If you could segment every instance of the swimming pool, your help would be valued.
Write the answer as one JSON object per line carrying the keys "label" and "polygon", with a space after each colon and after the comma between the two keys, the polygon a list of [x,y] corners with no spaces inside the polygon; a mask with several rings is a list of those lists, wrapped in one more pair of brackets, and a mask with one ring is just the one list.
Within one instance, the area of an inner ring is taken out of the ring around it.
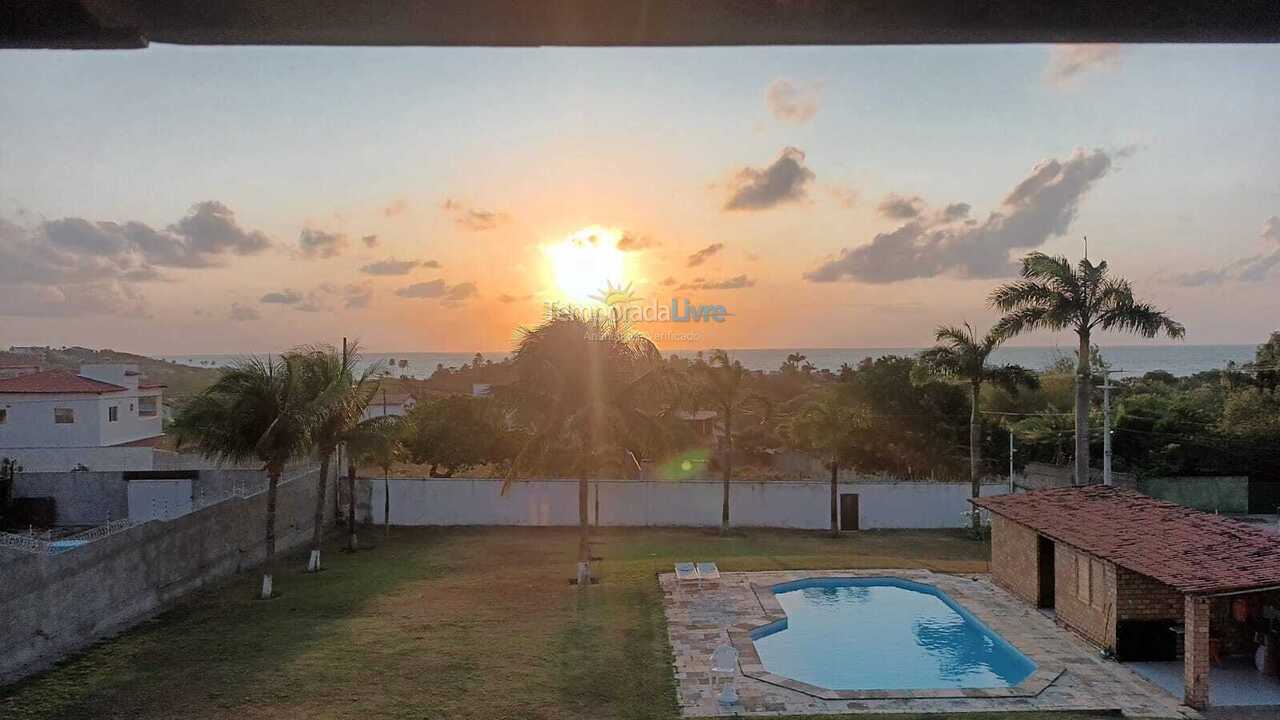
{"label": "swimming pool", "polygon": [[751,638],[767,671],[818,687],[847,690],[904,689],[1005,688],[1016,686],[1037,670],[1034,663],[937,588],[898,578],[814,578],[776,585],[771,589],[788,617],[752,631]]}

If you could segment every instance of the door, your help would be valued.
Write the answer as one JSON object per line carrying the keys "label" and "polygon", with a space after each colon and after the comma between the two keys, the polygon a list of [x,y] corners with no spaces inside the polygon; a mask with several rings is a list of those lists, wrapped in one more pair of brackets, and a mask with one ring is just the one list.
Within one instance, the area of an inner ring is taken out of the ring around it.
{"label": "door", "polygon": [[840,495],[840,530],[859,530],[859,495],[850,493]]}
{"label": "door", "polygon": [[1055,547],[1053,541],[1038,535],[1038,549],[1037,553],[1038,561],[1038,608],[1053,608],[1055,604]]}

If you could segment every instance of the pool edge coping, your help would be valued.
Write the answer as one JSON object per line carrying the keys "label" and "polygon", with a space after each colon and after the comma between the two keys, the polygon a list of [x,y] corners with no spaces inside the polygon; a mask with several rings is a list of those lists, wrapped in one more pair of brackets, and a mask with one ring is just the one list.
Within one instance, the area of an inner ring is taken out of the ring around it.
{"label": "pool edge coping", "polygon": [[[747,677],[824,700],[930,699],[953,698],[1010,698],[1038,696],[1065,672],[1065,666],[1035,662],[1036,669],[1020,683],[1011,687],[981,688],[891,689],[840,690],[816,686],[766,670],[751,635],[758,630],[788,618],[772,589],[781,583],[760,583],[748,580],[749,585],[765,616],[764,622],[739,623],[727,629],[729,641],[738,653],[740,671]],[[829,572],[815,571],[812,575],[789,582],[798,582],[809,579],[865,579],[869,577],[894,578],[928,585],[945,594],[932,580],[936,574],[926,570],[903,571],[887,570],[875,576],[853,575],[847,572]],[[1001,639],[1029,659],[1033,656],[1001,634]],[[972,613],[972,609],[947,593],[952,601]],[[990,632],[999,633],[988,626]]]}

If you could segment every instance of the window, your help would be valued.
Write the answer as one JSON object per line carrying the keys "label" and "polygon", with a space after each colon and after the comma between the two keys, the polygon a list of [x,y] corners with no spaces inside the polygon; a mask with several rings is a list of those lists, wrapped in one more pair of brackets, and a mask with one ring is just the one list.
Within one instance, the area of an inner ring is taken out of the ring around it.
{"label": "window", "polygon": [[158,404],[156,397],[141,397],[138,401],[138,415],[141,417],[154,417],[157,413]]}
{"label": "window", "polygon": [[7,408],[0,408],[0,424],[5,424],[7,421]]}
{"label": "window", "polygon": [[54,420],[55,424],[73,424],[75,421],[74,409],[70,408],[54,408]]}
{"label": "window", "polygon": [[118,422],[118,406],[110,406],[108,409],[108,422]]}

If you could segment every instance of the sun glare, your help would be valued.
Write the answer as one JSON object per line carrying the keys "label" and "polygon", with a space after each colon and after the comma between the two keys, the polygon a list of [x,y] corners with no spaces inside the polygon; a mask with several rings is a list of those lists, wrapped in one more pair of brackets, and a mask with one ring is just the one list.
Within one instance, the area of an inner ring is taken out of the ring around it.
{"label": "sun glare", "polygon": [[586,304],[608,287],[621,287],[625,280],[625,255],[617,246],[621,233],[615,230],[592,225],[579,230],[558,243],[545,248],[556,287],[566,301]]}

